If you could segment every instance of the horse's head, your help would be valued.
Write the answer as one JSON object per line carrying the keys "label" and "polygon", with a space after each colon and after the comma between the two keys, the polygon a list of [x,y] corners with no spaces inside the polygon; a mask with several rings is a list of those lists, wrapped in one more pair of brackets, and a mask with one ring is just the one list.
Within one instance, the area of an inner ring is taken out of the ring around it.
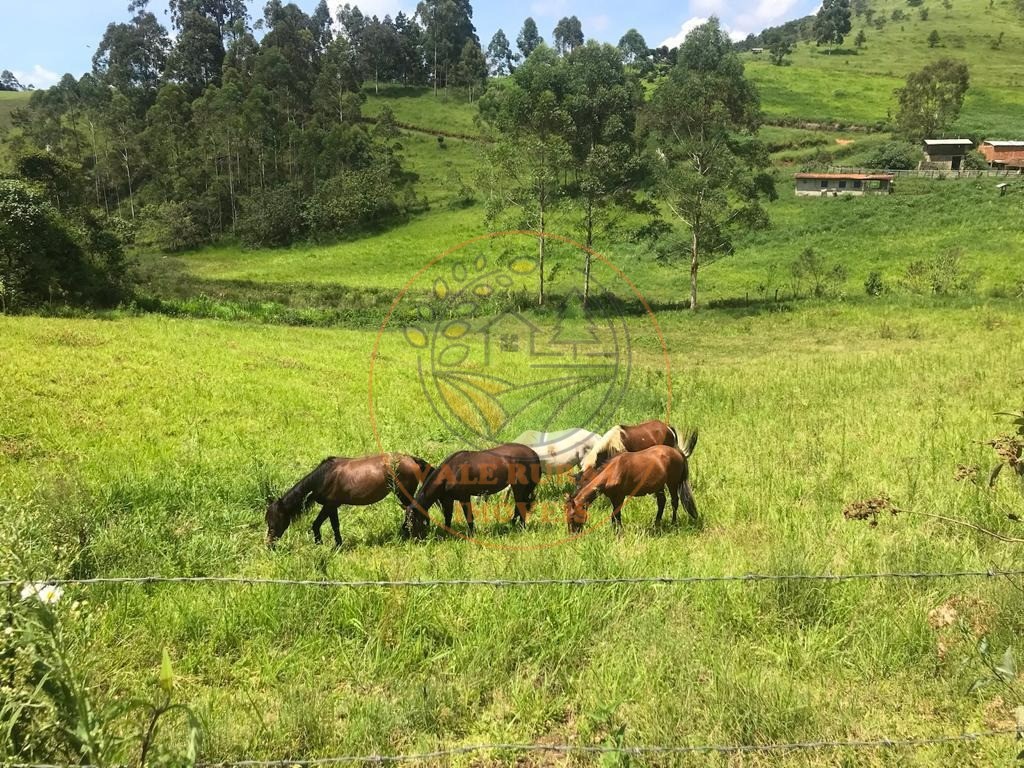
{"label": "horse's head", "polygon": [[589,504],[585,504],[574,495],[569,495],[566,500],[565,508],[567,524],[570,534],[577,534],[581,532],[588,520],[588,510]]}
{"label": "horse's head", "polygon": [[268,497],[265,518],[267,526],[267,545],[272,548],[277,540],[281,537],[288,528],[290,520],[288,515],[283,511],[281,500]]}
{"label": "horse's head", "polygon": [[401,538],[406,539],[413,538],[419,540],[425,539],[429,529],[429,516],[421,510],[416,503],[412,503],[405,508],[405,512],[403,524],[401,530]]}

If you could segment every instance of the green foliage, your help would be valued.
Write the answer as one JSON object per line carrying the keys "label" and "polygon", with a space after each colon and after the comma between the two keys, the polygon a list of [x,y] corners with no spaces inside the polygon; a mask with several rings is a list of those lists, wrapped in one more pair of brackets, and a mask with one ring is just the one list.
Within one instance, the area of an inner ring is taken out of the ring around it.
{"label": "green foliage", "polygon": [[939,34],[937,30],[932,30],[928,37],[928,44],[929,48],[934,48],[938,46],[940,42],[940,38]]}
{"label": "green foliage", "polygon": [[923,295],[956,296],[972,292],[979,278],[979,272],[968,270],[963,264],[963,248],[950,248],[934,259],[912,261],[906,268],[903,280],[903,286],[912,293]]}
{"label": "green foliage", "polygon": [[891,141],[879,146],[863,159],[864,166],[872,169],[889,170],[907,170],[917,168],[919,163],[923,158],[923,154],[920,148],[916,145],[906,141]]}
{"label": "green foliage", "polygon": [[630,28],[620,39],[617,46],[622,55],[623,61],[626,66],[638,68],[642,71],[646,69],[649,49],[645,39],[635,28]]}
{"label": "green foliage", "polygon": [[850,0],[824,0],[815,18],[813,28],[815,39],[818,45],[841,45],[852,27],[851,20]]}
{"label": "green foliage", "polygon": [[554,49],[561,55],[566,55],[584,43],[584,36],[581,23],[578,17],[574,16],[561,18],[554,29],[552,39]]}
{"label": "green foliage", "polygon": [[899,128],[910,140],[915,141],[936,136],[954,122],[959,115],[970,81],[967,64],[947,58],[942,58],[909,75],[904,86],[897,93],[900,108],[896,118]]}
{"label": "green foliage", "polygon": [[140,224],[136,242],[139,245],[170,253],[197,248],[205,241],[205,235],[195,218],[192,208],[185,203],[173,202],[166,202],[147,206],[140,213]]}
{"label": "green foliage", "polygon": [[60,604],[66,590],[46,584],[26,584],[21,591],[21,600],[2,615],[5,631],[0,637],[0,676],[4,696],[0,711],[0,758],[40,763],[77,762],[106,768],[138,760],[140,768],[152,765],[174,768],[194,765],[202,742],[202,727],[194,711],[173,701],[174,678],[169,655],[164,648],[157,689],[152,701],[98,697],[88,678],[90,670],[65,627],[65,622],[91,628],[95,623],[92,604],[76,601],[66,608]]}
{"label": "green foliage", "polygon": [[78,305],[109,305],[117,303],[125,291],[126,270],[120,243],[91,216],[87,215],[78,220],[69,220],[56,211],[37,190],[25,182],[13,180],[0,180],[0,281],[0,311],[9,311],[45,303],[68,303]]}
{"label": "green foliage", "polygon": [[732,234],[738,229],[764,227],[768,220],[758,198],[774,195],[774,185],[762,171],[768,164],[763,147],[749,136],[757,131],[761,120],[758,93],[744,76],[743,65],[715,18],[692,31],[680,48],[676,67],[653,94],[649,120],[658,138],[656,165],[666,205],[690,234],[690,309],[697,309],[697,274],[701,262],[731,249]]}
{"label": "green foliage", "polygon": [[876,270],[872,270],[868,275],[864,283],[864,288],[865,292],[868,296],[877,297],[883,295],[886,291],[886,287],[881,273]]}
{"label": "green foliage", "polygon": [[540,34],[536,23],[532,17],[527,17],[517,38],[517,47],[523,60],[527,59],[537,47],[545,41]]}
{"label": "green foliage", "polygon": [[321,184],[313,196],[308,199],[303,207],[301,219],[310,233],[320,238],[334,238],[350,236],[358,232],[378,226],[397,215],[400,210],[397,200],[398,190],[386,167],[379,165],[370,168],[342,174]]}
{"label": "green foliage", "polygon": [[499,28],[493,36],[488,46],[487,55],[487,62],[489,66],[489,71],[492,76],[507,76],[513,72],[519,59],[518,55],[513,53],[508,39],[503,30]]}
{"label": "green foliage", "polygon": [[251,195],[241,200],[241,213],[238,220],[237,233],[243,244],[252,248],[279,247],[287,245],[303,235],[308,230],[308,219],[304,219],[299,190],[288,186],[283,186],[271,189],[254,191]]}
{"label": "green foliage", "polygon": [[979,150],[971,150],[965,155],[962,167],[966,170],[986,170],[990,167],[987,159]]}
{"label": "green foliage", "polygon": [[847,278],[847,269],[840,263],[829,264],[824,257],[812,248],[808,247],[804,249],[796,260],[791,264],[791,272],[795,281],[794,294],[799,295],[805,283],[809,286],[810,294],[816,298],[823,298],[836,295],[841,289]]}

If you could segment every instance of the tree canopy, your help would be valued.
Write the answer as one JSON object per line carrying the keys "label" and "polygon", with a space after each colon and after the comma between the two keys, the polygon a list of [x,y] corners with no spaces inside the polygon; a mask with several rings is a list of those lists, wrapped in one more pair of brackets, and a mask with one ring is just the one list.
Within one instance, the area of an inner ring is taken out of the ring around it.
{"label": "tree canopy", "polygon": [[905,86],[896,92],[899,105],[896,121],[901,132],[910,139],[918,141],[922,139],[935,137],[950,126],[959,116],[970,81],[967,64],[948,58],[942,58],[907,76]]}

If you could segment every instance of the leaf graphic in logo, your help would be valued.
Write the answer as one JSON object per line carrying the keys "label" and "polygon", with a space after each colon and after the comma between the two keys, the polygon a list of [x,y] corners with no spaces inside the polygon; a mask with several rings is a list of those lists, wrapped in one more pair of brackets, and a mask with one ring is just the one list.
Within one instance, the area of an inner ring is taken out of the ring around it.
{"label": "leaf graphic in logo", "polygon": [[449,295],[450,291],[447,282],[439,277],[434,284],[434,295],[439,300],[444,300]]}
{"label": "leaf graphic in logo", "polygon": [[470,352],[470,346],[463,344],[455,344],[442,351],[438,358],[438,364],[443,367],[452,368],[462,365],[468,357]]}
{"label": "leaf graphic in logo", "polygon": [[530,258],[520,257],[513,261],[510,267],[511,271],[517,274],[524,275],[529,274],[536,270],[537,266],[536,262]]}
{"label": "leaf graphic in logo", "polygon": [[467,323],[462,321],[456,321],[448,324],[444,329],[443,334],[446,338],[455,340],[463,337],[471,330],[471,326]]}
{"label": "leaf graphic in logo", "polygon": [[429,340],[425,332],[415,326],[405,327],[404,334],[406,339],[409,344],[415,348],[419,349],[423,349],[427,348],[429,344]]}

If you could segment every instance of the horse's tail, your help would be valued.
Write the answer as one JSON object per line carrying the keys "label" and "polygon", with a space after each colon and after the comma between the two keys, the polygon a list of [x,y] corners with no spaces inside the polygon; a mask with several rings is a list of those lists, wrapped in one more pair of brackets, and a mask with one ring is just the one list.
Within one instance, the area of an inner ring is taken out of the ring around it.
{"label": "horse's tail", "polygon": [[683,467],[679,487],[679,494],[683,506],[692,520],[697,521],[699,517],[697,508],[690,483],[690,472],[688,459],[692,456],[697,442],[697,431],[696,429],[687,436],[686,443],[680,450],[684,457]]}
{"label": "horse's tail", "polygon": [[669,437],[672,441],[668,445],[678,448],[679,446],[679,438],[677,430],[671,425],[667,425],[668,429]]}
{"label": "horse's tail", "polygon": [[584,471],[595,468],[612,456],[625,452],[623,430],[622,426],[616,426],[604,434],[594,445],[582,461],[580,468]]}
{"label": "horse's tail", "polygon": [[687,437],[686,443],[679,449],[688,460],[692,455],[696,446],[698,437],[698,430],[694,429]]}

